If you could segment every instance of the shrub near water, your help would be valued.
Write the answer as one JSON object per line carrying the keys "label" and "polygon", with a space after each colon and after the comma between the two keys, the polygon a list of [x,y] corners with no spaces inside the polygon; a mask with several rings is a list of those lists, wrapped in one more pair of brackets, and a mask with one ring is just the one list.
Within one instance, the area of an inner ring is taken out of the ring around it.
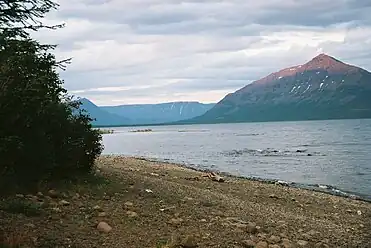
{"label": "shrub near water", "polygon": [[36,186],[40,181],[64,178],[90,172],[95,159],[102,152],[101,137],[98,131],[92,129],[90,117],[78,109],[79,103],[74,101],[67,95],[57,70],[64,67],[66,61],[59,63],[51,52],[53,46],[43,45],[29,37],[28,31],[43,28],[42,24],[32,20],[43,17],[50,9],[57,7],[53,2],[46,0],[14,1],[0,0],[0,186],[1,190],[12,188],[16,186]]}

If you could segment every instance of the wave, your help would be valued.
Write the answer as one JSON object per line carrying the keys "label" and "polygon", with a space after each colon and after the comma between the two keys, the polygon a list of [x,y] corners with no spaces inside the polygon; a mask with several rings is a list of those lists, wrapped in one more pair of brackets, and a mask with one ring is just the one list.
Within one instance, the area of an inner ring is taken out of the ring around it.
{"label": "wave", "polygon": [[245,148],[245,149],[225,151],[224,151],[220,153],[224,156],[233,157],[238,157],[246,155],[255,156],[315,156],[315,155],[319,156],[324,155],[318,152],[308,152],[308,149],[304,149],[284,150],[280,150],[271,148],[263,149],[251,149]]}
{"label": "wave", "polygon": [[263,134],[255,133],[248,133],[246,134],[235,134],[235,136],[258,136]]}

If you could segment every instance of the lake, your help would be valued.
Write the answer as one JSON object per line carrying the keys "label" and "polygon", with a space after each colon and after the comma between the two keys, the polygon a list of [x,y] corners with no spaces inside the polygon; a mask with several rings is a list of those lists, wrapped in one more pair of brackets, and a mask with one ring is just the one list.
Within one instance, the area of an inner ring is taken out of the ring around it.
{"label": "lake", "polygon": [[129,132],[142,127],[122,127],[114,128],[114,134],[103,135],[103,141],[105,148],[103,154],[115,154],[144,157],[164,161],[185,164],[194,168],[215,170],[239,176],[278,180],[295,183],[300,186],[309,188],[318,187],[318,189],[338,194],[353,194],[371,200],[371,119],[361,120],[343,120],[319,121],[251,123],[201,125],[157,126],[144,128],[151,128],[154,132]]}

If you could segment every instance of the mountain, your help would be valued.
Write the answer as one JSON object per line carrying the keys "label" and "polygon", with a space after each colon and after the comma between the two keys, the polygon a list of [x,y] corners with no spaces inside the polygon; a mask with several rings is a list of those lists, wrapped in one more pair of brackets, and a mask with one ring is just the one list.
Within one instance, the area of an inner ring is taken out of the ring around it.
{"label": "mountain", "polygon": [[266,121],[307,120],[330,119],[371,118],[371,73],[358,67],[344,63],[332,57],[325,54],[320,54],[305,64],[284,69],[269,75],[246,86],[226,96],[211,109],[203,115],[187,121],[189,123],[212,123],[233,122]]}
{"label": "mountain", "polygon": [[131,120],[123,116],[113,114],[106,111],[102,109],[93,103],[89,100],[85,98],[83,98],[79,100],[82,104],[80,108],[85,110],[89,113],[92,118],[97,119],[91,123],[95,126],[109,126],[130,124]]}
{"label": "mountain", "polygon": [[169,102],[171,103],[151,104],[123,105],[117,106],[107,106],[99,107],[104,111],[120,116],[124,116],[131,119],[133,124],[153,124],[166,123],[193,118],[202,115],[212,108],[216,104],[204,104],[197,102]]}

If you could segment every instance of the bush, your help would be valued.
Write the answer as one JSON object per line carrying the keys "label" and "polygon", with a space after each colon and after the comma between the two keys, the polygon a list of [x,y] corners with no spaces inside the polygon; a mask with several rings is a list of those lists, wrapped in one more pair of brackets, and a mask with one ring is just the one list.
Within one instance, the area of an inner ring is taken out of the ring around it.
{"label": "bush", "polygon": [[92,129],[91,123],[92,119],[86,114],[78,109],[80,104],[68,96],[57,71],[64,68],[66,61],[58,62],[50,51],[54,47],[49,45],[42,45],[31,38],[27,32],[28,29],[36,30],[43,26],[39,23],[29,25],[33,20],[41,17],[56,5],[47,0],[32,0],[28,1],[16,0],[12,1],[0,0],[0,157],[0,189],[9,188],[16,186],[35,186],[41,181],[52,180],[89,173],[96,158],[102,152],[101,136],[97,130]]}

